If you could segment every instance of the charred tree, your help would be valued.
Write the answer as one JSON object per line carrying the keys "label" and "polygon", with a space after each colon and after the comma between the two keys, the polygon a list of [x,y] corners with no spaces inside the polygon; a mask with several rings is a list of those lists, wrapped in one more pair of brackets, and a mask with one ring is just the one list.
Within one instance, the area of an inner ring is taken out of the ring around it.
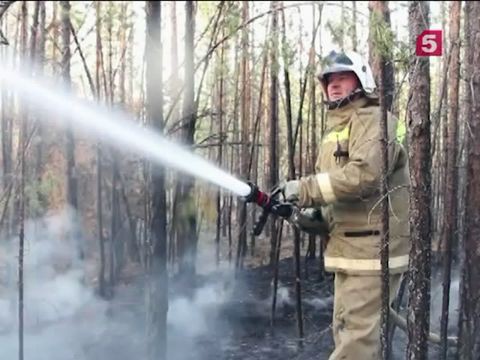
{"label": "charred tree", "polygon": [[[18,216],[19,224],[19,236],[18,259],[18,352],[18,360],[24,360],[24,290],[25,286],[24,281],[24,255],[25,233],[25,216],[26,212],[25,205],[26,200],[25,198],[26,166],[25,162],[26,158],[25,153],[26,149],[27,127],[27,119],[28,115],[25,108],[20,110],[20,141],[19,145],[20,153],[21,170],[19,186],[19,212]],[[21,12],[21,52],[24,57],[27,53],[27,5],[26,1],[22,1]]]}
{"label": "charred tree", "polygon": [[[410,88],[409,93],[409,101],[407,110],[409,127],[408,132],[409,160],[411,189],[410,194],[410,222],[411,244],[409,270],[409,289],[408,340],[407,359],[426,359],[428,352],[428,341],[430,309],[431,242],[431,217],[430,202],[431,198],[430,149],[430,82],[429,57],[416,57],[412,55],[410,64],[409,77]],[[416,38],[429,26],[429,3],[418,1],[412,1],[409,6],[409,28],[411,49],[415,49]]]}
{"label": "charred tree", "polygon": [[480,105],[477,97],[480,92],[480,74],[478,70],[480,66],[480,4],[476,2],[465,2],[465,61],[466,87],[465,92],[466,96],[464,104],[465,110],[467,151],[466,198],[465,213],[466,213],[461,286],[460,333],[459,358],[467,360],[478,359],[480,355],[480,266],[479,240],[480,236],[480,209],[478,205],[480,200],[480,185],[478,181],[478,174],[480,170],[480,147],[478,140],[480,133]]}
{"label": "charred tree", "polygon": [[[249,126],[250,120],[250,95],[249,53],[248,49],[249,43],[249,38],[248,29],[244,28],[242,32],[241,49],[242,47],[240,69],[241,77],[240,81],[241,87],[241,104],[240,108],[241,128],[241,168],[240,172],[245,179],[248,175],[248,160],[249,162],[248,149]],[[246,203],[239,203],[239,235],[236,266],[238,268],[243,268],[243,261],[247,251],[247,207]],[[242,4],[242,22],[247,22],[249,18],[249,2],[245,0]]]}
{"label": "charred tree", "polygon": [[[225,45],[222,45],[221,48],[217,66],[217,71],[219,72],[217,100],[218,114],[218,123],[219,143],[217,157],[217,164],[221,169],[223,166],[223,142],[225,138],[224,129],[224,85],[225,81],[224,77],[225,48]],[[218,188],[216,196],[216,213],[217,211],[216,230],[215,240],[216,248],[215,253],[216,265],[218,268],[220,261],[220,242],[221,236],[222,214],[222,190]]]}
{"label": "charred tree", "polygon": [[[381,57],[375,50],[375,46],[373,44],[375,37],[379,38],[380,33],[384,37],[392,34],[391,32],[390,9],[389,11],[388,1],[374,1],[370,0],[368,4],[370,15],[369,49],[369,56],[376,83],[380,85],[380,74],[382,66],[384,71],[385,106],[388,111],[392,111],[394,92],[395,94],[395,81],[394,74],[393,59],[386,58],[383,65]],[[381,50],[385,51],[393,45],[384,43]]]}
{"label": "charred tree", "polygon": [[450,8],[450,16],[449,33],[451,45],[451,61],[449,73],[449,113],[447,137],[446,191],[444,193],[445,198],[444,213],[444,229],[443,234],[444,238],[442,242],[445,248],[443,256],[443,298],[442,302],[441,335],[442,346],[441,351],[441,359],[446,360],[447,356],[447,333],[449,317],[450,290],[451,276],[452,254],[453,242],[457,235],[457,199],[458,195],[457,182],[458,175],[457,158],[457,138],[458,116],[459,82],[460,64],[459,60],[460,48],[459,38],[460,34],[460,15],[461,1],[452,1]]}
{"label": "charred tree", "polygon": [[[118,259],[116,250],[118,245],[117,232],[120,221],[118,183],[118,167],[116,153],[114,149],[110,147],[110,156],[112,164],[111,178],[110,201],[111,208],[109,246],[109,290],[112,295],[115,287],[117,273],[116,272],[116,266]],[[109,106],[113,108],[114,104],[115,92],[113,69],[113,27],[114,5],[112,1],[110,1],[107,11],[107,19],[106,23],[108,56],[107,59],[107,71],[108,93],[107,90],[105,96]]]}
{"label": "charred tree", "polygon": [[[285,15],[283,10],[281,11],[282,19],[282,44],[284,67],[284,74],[286,98],[285,97],[286,107],[287,135],[288,159],[288,170],[290,179],[295,179],[295,172],[294,155],[293,142],[291,93],[290,84],[289,65],[290,59],[287,53],[287,45]],[[293,227],[294,239],[295,278],[296,305],[297,325],[298,334],[300,339],[300,344],[304,335],[303,322],[303,316],[301,294],[301,275],[300,244],[300,232],[298,228]],[[278,267],[278,263],[276,260],[276,264]]]}
{"label": "charred tree", "polygon": [[[278,162],[278,94],[279,90],[278,81],[278,67],[279,69],[277,52],[278,46],[278,11],[273,11],[272,16],[271,41],[270,50],[270,106],[269,147],[269,188],[273,188],[278,182],[279,175]],[[270,265],[273,266],[275,259],[275,250],[277,235],[277,225],[275,221],[271,221],[271,230]],[[279,7],[277,1],[271,1],[271,9],[274,10]]]}
{"label": "charred tree", "polygon": [[[176,227],[179,257],[179,272],[182,278],[189,283],[188,287],[193,286],[193,277],[195,273],[195,268],[197,244],[198,239],[196,230],[197,226],[197,216],[194,195],[194,190],[195,180],[188,176],[181,180],[178,199],[176,218]],[[195,31],[194,2],[188,0],[185,4],[186,15],[185,20],[185,80],[183,110],[182,115],[184,123],[184,141],[187,146],[192,146],[194,143],[196,120],[194,90],[195,89],[194,76],[194,43],[193,39]]]}
{"label": "charred tree", "polygon": [[[36,39],[38,43],[35,48],[36,56],[36,70],[40,76],[43,72],[45,57],[46,31],[45,27],[46,17],[45,1],[38,1],[39,10],[39,16],[38,33],[35,32]],[[42,180],[42,175],[44,158],[44,147],[42,137],[44,130],[41,121],[36,121],[36,143],[35,166],[35,178],[39,184]],[[41,208],[42,214],[47,204],[47,200],[41,191],[37,191],[37,195]],[[37,113],[37,117],[42,115]],[[32,38],[33,36],[33,30],[32,28]]]}
{"label": "charred tree", "polygon": [[[171,72],[170,79],[168,83],[168,91],[175,96],[178,96],[178,91],[180,82],[177,71],[178,67],[178,55],[177,32],[177,21],[176,2],[172,1],[171,4],[171,14],[170,18],[171,20],[172,38],[170,51],[171,57]],[[173,267],[177,259],[176,232],[175,226],[176,208],[175,200],[174,199],[172,221],[170,221],[169,242],[169,247],[168,254],[169,264]],[[171,114],[173,118],[177,122],[180,118],[180,112],[177,104]],[[177,184],[175,195],[175,197],[177,196],[180,188]]]}
{"label": "charred tree", "polygon": [[[103,232],[103,211],[102,206],[103,202],[102,195],[103,197],[102,184],[103,179],[102,170],[102,150],[101,143],[97,142],[96,165],[96,211],[99,247],[100,254],[99,279],[99,292],[100,296],[106,296],[105,279],[105,246]],[[102,40],[101,36],[102,32],[102,2],[96,2],[96,63],[95,80],[96,98],[99,103],[101,100],[101,76],[103,56],[102,53]]]}
{"label": "charred tree", "polygon": [[[151,164],[151,186],[152,192],[151,207],[151,221],[150,228],[152,249],[148,249],[148,256],[152,258],[147,262],[150,266],[148,270],[148,313],[147,330],[148,360],[166,359],[167,349],[167,332],[168,290],[167,257],[166,210],[165,176],[163,168]],[[159,134],[164,132],[163,104],[162,52],[161,31],[161,2],[153,1],[146,1],[146,85],[147,89],[146,98],[147,121]]]}
{"label": "charred tree", "polygon": [[[75,155],[75,139],[73,129],[71,123],[67,121],[66,130],[66,166],[67,188],[67,203],[70,207],[72,212],[72,222],[73,226],[71,235],[74,239],[77,245],[77,250],[81,260],[84,258],[84,254],[79,232],[79,225],[76,220],[78,215],[78,182]],[[69,90],[71,86],[70,64],[71,58],[70,43],[71,27],[70,12],[71,6],[69,1],[60,1],[61,15],[61,37],[62,41],[61,46],[61,73],[65,88]]]}

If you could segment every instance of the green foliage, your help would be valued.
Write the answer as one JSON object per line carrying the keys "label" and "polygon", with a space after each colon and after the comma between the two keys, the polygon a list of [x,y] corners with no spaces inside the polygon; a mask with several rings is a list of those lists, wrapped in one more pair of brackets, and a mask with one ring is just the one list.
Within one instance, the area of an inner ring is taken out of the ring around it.
{"label": "green foliage", "polygon": [[340,22],[335,22],[331,20],[327,20],[326,26],[330,33],[332,37],[332,42],[340,47],[345,37],[346,29],[344,24]]}
{"label": "green foliage", "polygon": [[393,49],[395,42],[395,37],[391,28],[389,24],[388,25],[381,14],[376,12],[372,12],[370,19],[370,34],[372,34],[373,52],[375,55],[384,57],[387,61],[393,59]]}
{"label": "green foliage", "polygon": [[407,71],[410,51],[407,43],[401,41],[397,41],[390,25],[383,18],[382,14],[373,11],[370,18],[370,33],[372,37],[373,54],[377,56],[382,56],[387,62],[391,61],[395,62],[397,70],[403,71]]}
{"label": "green foliage", "polygon": [[295,62],[295,58],[297,54],[297,49],[290,44],[287,39],[286,41],[282,41],[282,51],[283,61],[286,67],[290,68],[293,63]]}
{"label": "green foliage", "polygon": [[242,15],[241,3],[239,2],[233,2],[229,4],[225,17],[225,23],[226,33],[228,34],[233,32],[234,31],[241,25],[242,21],[241,17]]}
{"label": "green foliage", "polygon": [[25,185],[25,194],[27,201],[29,205],[29,210],[32,215],[40,215],[48,208],[49,204],[48,200],[52,194],[53,190],[61,185],[59,181],[52,173],[48,172],[42,180],[34,179],[28,181]]}

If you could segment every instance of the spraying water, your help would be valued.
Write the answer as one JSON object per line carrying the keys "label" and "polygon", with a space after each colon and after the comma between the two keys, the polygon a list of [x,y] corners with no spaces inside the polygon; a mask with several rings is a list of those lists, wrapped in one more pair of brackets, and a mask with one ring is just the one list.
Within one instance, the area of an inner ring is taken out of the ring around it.
{"label": "spraying water", "polygon": [[167,140],[158,133],[141,127],[137,124],[133,123],[127,114],[116,111],[107,110],[93,103],[86,103],[73,97],[65,91],[56,91],[48,84],[33,80],[20,71],[0,62],[0,86],[8,90],[17,92],[23,99],[33,105],[40,111],[44,111],[57,117],[63,121],[72,121],[77,128],[90,133],[95,136],[107,140],[114,145],[122,148],[126,147],[150,159],[158,164],[162,164],[190,174],[231,191],[240,196],[247,196],[250,192],[250,187],[246,184],[200,157],[186,150],[179,145]]}

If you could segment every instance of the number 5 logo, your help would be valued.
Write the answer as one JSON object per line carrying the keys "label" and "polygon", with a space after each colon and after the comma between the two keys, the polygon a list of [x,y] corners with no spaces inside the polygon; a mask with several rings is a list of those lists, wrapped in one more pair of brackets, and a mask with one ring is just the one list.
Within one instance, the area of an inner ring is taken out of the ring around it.
{"label": "number 5 logo", "polygon": [[442,30],[425,30],[417,37],[416,44],[416,56],[441,56],[443,51],[443,43]]}

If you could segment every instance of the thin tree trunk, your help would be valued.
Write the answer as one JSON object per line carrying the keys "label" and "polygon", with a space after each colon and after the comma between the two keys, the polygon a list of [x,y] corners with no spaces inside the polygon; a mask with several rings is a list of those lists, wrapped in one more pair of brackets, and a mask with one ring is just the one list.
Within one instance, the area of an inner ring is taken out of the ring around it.
{"label": "thin tree trunk", "polygon": [[[38,15],[39,19],[38,30],[38,36],[35,30],[35,36],[38,40],[38,46],[35,46],[36,55],[35,56],[37,65],[36,67],[38,76],[43,75],[45,52],[45,47],[46,35],[45,22],[46,18],[45,5],[45,1],[37,1],[38,5]],[[43,156],[43,140],[42,142],[43,127],[42,122],[37,120],[35,123],[36,129],[36,150],[34,155],[35,161],[34,176],[39,185],[42,180]],[[40,208],[39,210],[42,214],[47,204],[44,195],[38,188],[37,193],[37,197],[40,203]],[[34,34],[35,25],[32,29],[32,40],[34,35]],[[32,51],[34,51],[34,46],[32,46]],[[35,116],[40,117],[40,113]]]}
{"label": "thin tree trunk", "polygon": [[381,204],[382,224],[382,235],[380,249],[382,288],[382,299],[381,322],[380,334],[382,353],[382,360],[388,360],[390,357],[390,342],[388,337],[390,325],[389,313],[390,305],[389,290],[390,286],[389,257],[389,208],[388,185],[388,140],[388,128],[387,115],[388,97],[386,91],[388,86],[386,62],[391,60],[383,54],[378,58],[379,74],[379,91],[381,118],[380,120],[381,138],[382,171],[381,192],[382,200]]}
{"label": "thin tree trunk", "polygon": [[[410,177],[411,184],[410,197],[410,221],[411,245],[409,271],[410,277],[409,286],[408,337],[407,359],[427,359],[430,310],[431,239],[431,217],[430,202],[431,198],[430,149],[430,84],[429,61],[428,57],[412,57],[409,76],[410,90],[408,109],[409,125],[408,133]],[[427,2],[412,1],[409,6],[409,17],[410,45],[414,47],[418,36],[429,26],[429,6]]]}
{"label": "thin tree trunk", "polygon": [[450,35],[452,64],[449,74],[450,83],[449,104],[450,110],[449,114],[447,146],[448,150],[447,156],[446,177],[445,205],[444,222],[444,237],[445,253],[443,258],[444,262],[442,313],[441,324],[441,360],[447,360],[447,337],[449,309],[451,273],[452,249],[453,241],[457,234],[456,219],[457,221],[457,180],[458,176],[457,159],[457,138],[458,116],[459,80],[460,65],[459,60],[460,45],[459,40],[460,17],[461,1],[451,2],[450,13],[450,23],[449,27]]}
{"label": "thin tree trunk", "polygon": [[[310,134],[311,138],[310,157],[310,167],[308,170],[309,173],[313,173],[316,171],[317,149],[317,116],[316,91],[315,74],[313,70],[313,65],[315,61],[315,48],[316,44],[315,39],[311,44],[309,56],[309,65],[311,70],[309,74],[310,84],[310,123],[311,127]],[[308,246],[306,257],[306,265],[305,263],[306,274],[308,273],[307,268],[308,267],[307,262],[316,258],[316,235],[309,235]],[[315,31],[316,18],[315,3],[312,7],[313,18],[312,16],[312,32]],[[322,8],[320,5],[318,15],[321,19],[322,13]],[[319,260],[323,262],[323,259]]]}
{"label": "thin tree trunk", "polygon": [[278,234],[275,245],[275,260],[273,266],[274,270],[273,279],[272,300],[271,313],[270,325],[273,329],[275,325],[276,304],[277,300],[278,281],[279,273],[279,265],[281,248],[281,244],[283,228],[283,219],[281,219],[280,222]]}
{"label": "thin tree trunk", "polygon": [[480,4],[476,2],[465,2],[465,42],[466,82],[465,117],[467,129],[468,156],[467,160],[466,211],[464,249],[464,258],[461,285],[462,298],[460,314],[461,318],[460,325],[460,358],[465,360],[478,359],[480,355],[480,286],[480,257],[479,253],[480,225],[480,209],[478,205],[480,201],[480,187],[478,181],[478,175],[480,171],[480,148],[478,141],[480,134],[480,108],[478,95],[480,91],[480,75],[478,71],[480,67]]}
{"label": "thin tree trunk", "polygon": [[[293,148],[296,149],[296,146],[299,130],[302,125],[303,121],[303,107],[307,86],[309,72],[312,71],[311,67],[307,67],[302,82],[301,80],[300,102],[297,115],[297,120],[293,143]],[[311,43],[314,44],[316,37],[322,21],[322,16],[319,17],[317,24],[313,32],[312,41]],[[320,4],[321,10],[324,6]],[[299,168],[299,174],[301,171]],[[313,45],[310,46],[313,47]],[[301,156],[300,159],[301,161]]]}
{"label": "thin tree trunk", "polygon": [[[292,116],[289,71],[289,59],[287,58],[287,54],[283,53],[285,86],[286,94],[286,105],[287,136],[289,175],[289,179],[295,179],[294,148],[293,150]],[[300,340],[300,344],[302,344],[303,335],[303,316],[301,294],[300,246],[300,231],[295,227],[293,227],[294,237],[294,248],[295,270],[296,309],[298,334]],[[285,50],[287,46],[286,32],[285,15],[283,9],[281,13],[282,17],[282,48]]]}
{"label": "thin tree trunk", "polygon": [[[13,161],[12,156],[13,152],[12,141],[12,120],[8,114],[11,107],[11,96],[8,96],[8,92],[4,89],[1,90],[1,131],[2,153],[2,169],[3,173],[2,182],[3,194],[7,194],[8,198],[4,203],[4,207],[0,221],[0,233],[6,237],[10,236],[10,211],[9,201],[12,191],[13,176],[12,175],[12,163]],[[2,24],[5,23],[5,36],[9,36],[8,27],[8,14],[5,14],[2,19]],[[8,61],[7,56],[8,53],[6,47],[2,45],[2,58],[4,61]],[[5,228],[3,225],[5,217],[8,217]]]}
{"label": "thin tree trunk", "polygon": [[[260,122],[262,118],[263,108],[263,102],[265,83],[267,63],[268,63],[268,52],[265,51],[263,57],[263,62],[261,74],[260,87],[258,98],[258,104],[255,119],[253,126],[253,137],[250,149],[250,158],[248,168],[248,178],[250,178],[253,171],[254,182],[258,183],[258,171],[259,155],[260,151],[257,145],[260,134]],[[251,256],[254,256],[255,236],[252,231],[251,236]],[[256,219],[256,206],[252,213],[252,223],[255,223]],[[268,34],[265,43],[265,48],[268,44]]]}
{"label": "thin tree trunk", "polygon": [[[72,126],[69,121],[66,126],[66,154],[67,196],[67,202],[72,211],[72,232],[70,235],[76,243],[77,249],[80,259],[84,259],[84,254],[79,232],[79,225],[77,221],[78,213],[78,181],[76,168],[75,151],[75,139]],[[62,44],[61,49],[62,53],[61,64],[61,69],[64,86],[69,90],[71,86],[70,65],[71,56],[70,47],[71,22],[70,19],[70,10],[71,6],[69,1],[60,1],[61,13],[61,26]]]}
{"label": "thin tree trunk", "polygon": [[[112,296],[116,281],[116,264],[118,260],[116,249],[119,239],[116,238],[119,221],[119,206],[117,184],[118,178],[117,161],[115,151],[110,147],[110,155],[112,160],[111,187],[111,217],[110,221],[109,254],[109,291]],[[115,91],[113,71],[113,6],[114,6],[112,1],[110,0],[107,15],[108,15],[107,26],[108,60],[107,68],[108,74],[108,93],[106,93],[110,107],[114,106]]]}
{"label": "thin tree trunk", "polygon": [[[25,232],[25,183],[26,169],[25,162],[26,158],[25,154],[27,125],[27,120],[28,116],[26,108],[20,109],[20,119],[21,123],[20,128],[20,158],[21,164],[19,204],[19,237],[18,260],[18,347],[19,345],[18,360],[24,360],[24,285],[24,254]],[[22,1],[21,12],[21,54],[26,57],[27,49],[27,26],[28,22],[27,17],[27,5],[26,1]]]}
{"label": "thin tree trunk", "polygon": [[[340,48],[342,52],[345,51],[345,39],[346,35],[348,35],[346,31],[346,26],[342,26],[340,30],[339,43]],[[341,10],[341,24],[347,24],[346,17],[345,5],[343,0],[340,2]]]}
{"label": "thin tree trunk", "polygon": [[[167,327],[168,293],[167,254],[166,211],[165,174],[162,168],[151,164],[153,197],[152,202],[151,236],[153,248],[148,253],[151,258],[149,272],[148,291],[148,329],[147,333],[148,359],[153,360],[164,360],[167,356]],[[148,1],[146,5],[146,19],[147,23],[146,40],[147,101],[146,106],[148,123],[160,133],[164,132],[163,103],[162,53],[161,26],[161,2],[153,1]]]}
{"label": "thin tree trunk", "polygon": [[356,52],[357,50],[358,45],[357,34],[357,12],[356,5],[357,1],[352,1],[352,46],[352,50]]}
{"label": "thin tree trunk", "polygon": [[[102,297],[106,296],[105,281],[105,246],[103,234],[102,193],[102,154],[101,143],[97,141],[96,168],[97,175],[96,179],[97,191],[96,197],[97,203],[97,220],[98,236],[100,255],[99,280],[99,292]],[[101,38],[102,28],[102,14],[101,12],[102,2],[96,2],[96,69],[95,76],[96,84],[95,88],[97,101],[101,102],[101,86],[102,54],[102,42]]]}
{"label": "thin tree trunk", "polygon": [[[238,143],[240,135],[238,130],[239,124],[239,118],[238,114],[239,104],[239,89],[240,69],[239,52],[240,46],[235,45],[235,61],[234,88],[233,121],[233,133],[234,141]],[[229,259],[229,263],[231,263],[233,255],[233,251],[232,247],[233,243],[232,232],[232,220],[234,208],[233,203],[233,198],[230,194],[230,200],[228,219],[228,223]],[[240,155],[239,146],[234,146],[236,147],[232,147],[230,157],[230,171],[233,173],[240,173],[240,168],[238,159],[240,159]],[[236,261],[235,264],[236,267]]]}
{"label": "thin tree trunk", "polygon": [[[197,225],[197,218],[196,209],[194,203],[194,179],[190,177],[184,179],[180,190],[179,209],[182,209],[182,213],[177,217],[177,241],[183,245],[178,247],[181,251],[179,271],[189,283],[193,281],[193,275],[195,274],[196,250],[198,240],[196,231]],[[195,31],[194,4],[191,0],[186,2],[185,35],[185,87],[183,109],[183,119],[185,122],[185,130],[184,137],[186,146],[193,146],[194,140],[196,121],[194,89],[195,89],[194,76],[194,56],[193,51],[194,43],[193,39]]]}
{"label": "thin tree trunk", "polygon": [[[221,49],[219,61],[217,68],[219,72],[218,97],[218,125],[219,139],[220,143],[218,148],[217,161],[219,167],[222,168],[223,166],[223,152],[224,130],[224,118],[223,114],[224,110],[224,72],[225,50],[225,46],[222,46]],[[215,239],[216,247],[215,255],[216,261],[216,265],[218,268],[220,261],[220,235],[221,231],[222,209],[222,193],[221,189],[217,189],[216,202],[217,218],[216,225],[216,235]]]}
{"label": "thin tree trunk", "polygon": [[[385,104],[387,111],[393,111],[393,100],[395,92],[395,83],[393,63],[393,59],[385,59],[386,63],[382,65],[380,60],[381,54],[380,52],[386,50],[379,47],[370,46],[370,57],[372,65],[372,70],[374,74],[377,85],[380,83],[380,67],[384,66],[384,71],[385,77],[384,81],[385,85]],[[378,31],[382,32],[381,36],[385,36],[384,31],[391,31],[390,10],[389,12],[388,1],[374,1],[370,0],[368,5],[370,12],[370,21],[369,44],[372,44],[373,38]]]}
{"label": "thin tree trunk", "polygon": [[[249,56],[248,52],[249,38],[247,29],[245,28],[242,33],[242,37],[241,74],[241,82],[242,86],[241,95],[241,150],[241,173],[243,177],[248,177],[248,145],[250,114],[250,91]],[[247,250],[247,204],[243,202],[239,204],[239,236],[237,252],[237,259],[236,268],[243,268],[243,263]],[[249,1],[242,2],[242,18],[243,22],[247,22],[249,18]]]}
{"label": "thin tree trunk", "polygon": [[[270,127],[269,140],[270,144],[269,161],[270,174],[269,181],[269,188],[273,188],[278,182],[278,109],[278,61],[277,57],[278,41],[278,12],[274,11],[272,15],[272,24],[271,33],[272,35],[270,53],[270,82]],[[277,227],[275,221],[271,221],[271,230],[270,265],[271,267],[274,263],[276,238],[277,238]],[[271,1],[271,8],[272,10],[279,7],[278,1]]]}

